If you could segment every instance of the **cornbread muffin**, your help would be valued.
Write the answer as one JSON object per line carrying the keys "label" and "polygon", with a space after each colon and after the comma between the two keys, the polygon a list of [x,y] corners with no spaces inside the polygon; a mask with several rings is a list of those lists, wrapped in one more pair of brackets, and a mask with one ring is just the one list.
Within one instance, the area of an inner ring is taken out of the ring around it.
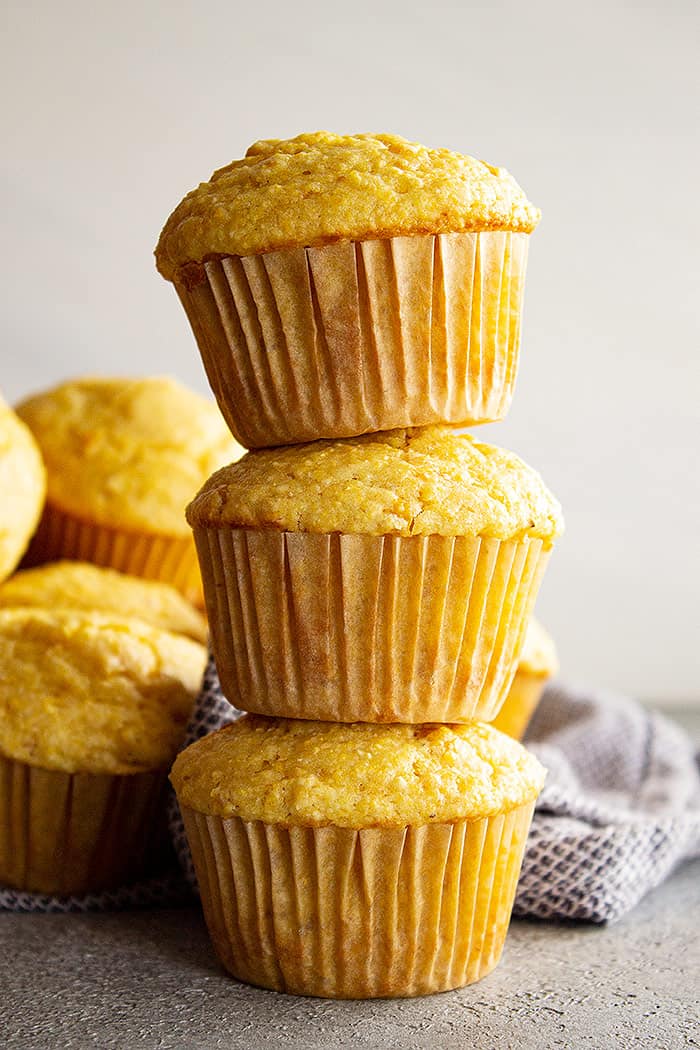
{"label": "cornbread muffin", "polygon": [[496,965],[505,938],[533,805],[544,781],[544,769],[520,745],[486,725],[348,725],[248,716],[196,742],[179,755],[170,774],[184,818],[210,933],[222,963],[240,980],[288,992],[341,998],[420,995],[476,982]]}
{"label": "cornbread muffin", "polygon": [[493,722],[494,727],[516,739],[522,738],[532,715],[540,699],[547,679],[558,672],[558,663],[554,641],[539,622],[533,618],[528,625],[524,645],[510,691],[499,713]]}
{"label": "cornbread muffin", "polygon": [[166,376],[134,379],[86,378],[69,381],[25,400],[16,409],[33,433],[45,458],[48,474],[48,493],[45,513],[27,558],[28,565],[70,557],[173,584],[190,600],[201,601],[201,586],[191,537],[183,514],[187,501],[212,471],[242,454],[214,405]]}
{"label": "cornbread muffin", "polygon": [[53,609],[62,607],[97,612],[110,612],[141,620],[148,624],[178,634],[183,634],[203,644],[207,638],[206,620],[179,592],[167,584],[135,577],[83,562],[60,561],[21,571],[0,586],[0,608],[21,606]]}
{"label": "cornbread muffin", "polygon": [[538,474],[514,455],[443,426],[253,452],[211,477],[188,508],[200,560],[213,648],[224,694],[237,708],[262,714],[347,722],[459,722],[494,718],[509,689],[548,554],[562,527],[561,509]]}
{"label": "cornbread muffin", "polygon": [[187,509],[187,518],[193,527],[200,523],[272,528],[286,531],[354,533],[401,536],[474,534],[505,539],[535,537],[550,541],[562,531],[561,507],[544,485],[540,475],[510,451],[476,441],[472,436],[438,426],[365,435],[352,440],[324,441],[298,446],[252,452],[210,477]]}
{"label": "cornbread muffin", "polygon": [[249,448],[437,422],[476,423],[502,418],[509,407],[516,375],[528,237],[541,216],[506,170],[445,149],[431,149],[392,135],[338,135],[320,131],[287,140],[267,140],[254,144],[244,157],[219,170],[184,198],[165,224],[155,253],[160,274],[174,283],[194,331],[213,390],[235,436]]}
{"label": "cornbread muffin", "polygon": [[40,518],[46,492],[46,473],[39,449],[30,431],[0,397],[0,491],[3,495],[0,501],[0,580],[6,578],[15,568],[23,554]]}
{"label": "cornbread muffin", "polygon": [[203,645],[122,616],[75,611],[17,608],[0,610],[0,881],[20,889],[61,894],[82,893],[110,887],[142,873],[158,859],[164,840],[162,797],[167,770],[182,740],[207,657]]}
{"label": "cornbread muffin", "polygon": [[500,229],[531,233],[541,216],[506,170],[445,149],[431,149],[392,135],[340,135],[319,131],[286,140],[262,140],[250,146],[245,157],[222,168],[186,196],[167,221],[155,252],[158,269],[166,279],[173,280],[182,266],[214,256],[246,256],[303,245],[319,247],[341,239],[362,241],[372,237],[407,236],[429,232],[448,233]]}

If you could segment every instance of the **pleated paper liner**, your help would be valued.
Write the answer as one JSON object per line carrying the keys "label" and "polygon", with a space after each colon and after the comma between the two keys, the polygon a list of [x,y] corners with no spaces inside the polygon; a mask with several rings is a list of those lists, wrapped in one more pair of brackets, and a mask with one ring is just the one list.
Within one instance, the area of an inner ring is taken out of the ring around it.
{"label": "pleated paper liner", "polygon": [[167,772],[162,770],[128,775],[69,773],[39,768],[0,755],[0,883],[22,890],[57,895],[80,894],[112,888],[151,871],[165,855],[168,847],[163,808]]}
{"label": "pleated paper liner", "polygon": [[496,967],[505,940],[534,802],[481,820],[391,828],[288,827],[212,817],[184,808],[183,815],[196,869],[207,926],[220,961],[236,978],[259,986],[297,994],[339,998],[416,996],[451,989],[478,981]]}
{"label": "pleated paper liner", "polygon": [[549,552],[541,540],[501,541],[489,538],[425,536],[413,537],[296,533],[265,530],[195,527],[213,650],[224,696],[237,708],[267,715],[347,722],[458,722],[494,719],[509,689]]}
{"label": "pleated paper liner", "polygon": [[203,603],[202,586],[195,548],[191,536],[169,536],[161,534],[147,534],[88,521],[47,502],[41,521],[22,562],[22,568],[62,559],[81,560],[136,576],[168,583],[177,589],[192,603],[201,607]]}
{"label": "pleated paper liner", "polygon": [[492,723],[495,728],[518,740],[522,738],[542,695],[548,675],[528,673],[518,669],[514,678],[509,692],[498,714]]}
{"label": "pleated paper liner", "polygon": [[246,447],[272,446],[435,423],[472,424],[503,419],[509,408],[517,371],[528,234],[491,231],[338,242],[330,246],[279,251],[247,257],[226,257],[184,267],[174,282],[198,343],[209,382],[232,433]]}

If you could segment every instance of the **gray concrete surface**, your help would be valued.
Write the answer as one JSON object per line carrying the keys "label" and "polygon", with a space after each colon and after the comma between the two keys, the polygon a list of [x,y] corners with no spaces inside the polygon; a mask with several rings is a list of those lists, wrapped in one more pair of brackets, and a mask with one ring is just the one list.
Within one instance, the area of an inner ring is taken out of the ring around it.
{"label": "gray concrete surface", "polygon": [[622,922],[605,928],[514,921],[500,966],[481,983],[455,992],[415,1000],[351,1002],[302,999],[249,988],[230,979],[217,967],[200,914],[194,909],[120,915],[0,916],[0,1044],[6,1050],[185,1050],[280,1048],[315,1050],[319,1048],[472,1048],[566,1048],[671,1050],[700,1046],[700,861],[684,866]]}
{"label": "gray concrete surface", "polygon": [[[480,1050],[579,1050],[677,1050],[700,1046],[700,861],[684,865],[622,921],[608,928],[514,921],[499,968],[479,984],[457,991],[415,1000],[340,1002],[297,998],[251,988],[232,980],[218,967],[198,909],[103,915],[0,915],[0,1050],[252,1050],[274,1048],[313,1050],[353,1047],[393,1050],[476,1048]],[[700,737],[700,717],[689,714],[679,720]]]}

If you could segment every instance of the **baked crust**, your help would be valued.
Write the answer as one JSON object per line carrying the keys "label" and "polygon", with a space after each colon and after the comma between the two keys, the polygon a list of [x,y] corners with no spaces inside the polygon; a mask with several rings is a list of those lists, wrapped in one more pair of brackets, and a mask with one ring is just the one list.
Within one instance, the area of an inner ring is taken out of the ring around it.
{"label": "baked crust", "polygon": [[338,135],[319,131],[287,140],[263,140],[250,147],[245,157],[222,168],[185,197],[166,222],[156,249],[156,265],[165,279],[174,280],[185,267],[183,279],[191,283],[198,273],[188,268],[190,264],[230,255],[244,256],[304,246],[319,247],[345,240],[362,240],[424,234],[504,230],[531,233],[541,216],[507,170],[446,149],[432,149],[393,135]]}

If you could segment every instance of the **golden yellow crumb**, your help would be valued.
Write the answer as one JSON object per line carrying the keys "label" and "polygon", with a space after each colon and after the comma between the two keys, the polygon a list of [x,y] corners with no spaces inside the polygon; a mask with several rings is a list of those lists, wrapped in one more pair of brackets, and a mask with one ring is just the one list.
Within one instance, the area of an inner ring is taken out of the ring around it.
{"label": "golden yellow crumb", "polygon": [[0,751],[7,757],[44,768],[74,772],[124,774],[168,766],[182,741],[193,703],[200,687],[207,651],[196,642],[124,617],[68,610],[4,609],[0,611]]}
{"label": "golden yellow crumb", "polygon": [[548,677],[556,673],[558,669],[558,663],[555,644],[552,638],[539,621],[532,617],[528,626],[525,639],[518,666],[518,671],[522,673]]}
{"label": "golden yellow crumb", "polygon": [[19,562],[36,527],[43,508],[46,491],[46,472],[39,449],[30,431],[24,423],[0,399],[0,581],[10,574]]}
{"label": "golden yellow crumb", "polygon": [[540,475],[511,452],[479,442],[448,427],[436,426],[371,434],[360,437],[248,452],[242,459],[213,475],[187,509],[191,525],[276,528],[285,531],[410,535],[480,535],[509,540],[526,536],[552,540],[564,529],[560,506],[545,486]]}
{"label": "golden yellow crumb", "polygon": [[138,379],[86,378],[70,381],[22,401],[16,410],[34,434],[45,460],[48,473],[48,500],[57,507],[91,523],[180,537],[190,535],[183,511],[192,494],[213,471],[241,455],[243,451],[230,434],[215,404],[167,377],[148,377]]}
{"label": "golden yellow crumb", "polygon": [[37,607],[50,610],[61,607],[97,612],[108,612],[139,619],[153,626],[190,637],[205,644],[208,632],[205,619],[176,589],[162,582],[143,579],[84,562],[72,561],[59,561],[20,571],[0,586],[0,607]]}
{"label": "golden yellow crumb", "polygon": [[181,804],[206,814],[290,825],[317,826],[332,824],[343,827],[397,826],[483,818],[534,800],[543,785],[545,772],[537,760],[516,742],[481,722],[462,725],[392,725],[348,724],[266,718],[250,715],[192,744],[178,756],[170,776]]}
{"label": "golden yellow crumb", "polygon": [[342,239],[358,240],[416,234],[492,230],[533,231],[541,215],[506,170],[446,149],[432,149],[393,135],[340,135],[319,131],[287,140],[264,140],[251,145],[245,157],[222,168],[185,197],[166,222],[156,250],[156,263],[163,276],[172,280],[182,265],[224,255],[247,255],[298,246],[318,246]]}

